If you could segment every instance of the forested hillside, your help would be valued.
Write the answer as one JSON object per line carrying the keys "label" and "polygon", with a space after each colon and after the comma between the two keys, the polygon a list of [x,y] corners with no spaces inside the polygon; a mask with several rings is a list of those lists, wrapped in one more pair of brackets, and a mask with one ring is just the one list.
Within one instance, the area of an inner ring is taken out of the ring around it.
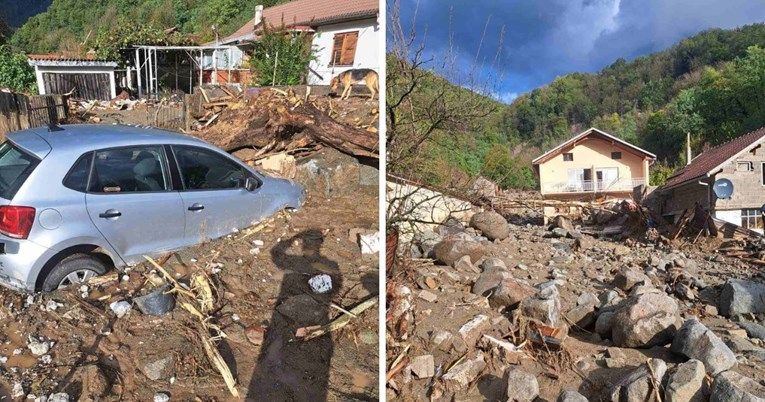
{"label": "forested hillside", "polygon": [[[468,129],[454,130],[444,126],[431,135],[418,156],[416,168],[400,164],[402,170],[418,169],[425,180],[436,185],[449,183],[456,175],[485,176],[511,188],[534,188],[535,184],[530,161],[545,150],[593,125],[657,154],[659,162],[653,169],[653,183],[660,183],[676,167],[685,164],[684,148],[686,133],[691,133],[694,154],[765,125],[765,24],[755,24],[732,30],[711,29],[684,40],[667,50],[627,61],[621,58],[597,74],[576,73],[557,78],[551,83],[521,96],[509,105],[494,104],[488,115],[479,119]],[[429,96],[415,91],[415,96]]]}
{"label": "forested hillside", "polygon": [[[287,0],[53,0],[47,10],[30,18],[27,22],[15,31],[10,42],[16,49],[31,53],[45,53],[65,50],[74,51],[86,50],[90,48],[100,32],[118,28],[124,30],[138,30],[144,28],[162,29],[176,27],[181,34],[192,35],[200,42],[212,40],[215,36],[211,28],[214,24],[222,35],[228,35],[243,25],[254,16],[255,5],[262,4],[266,7],[285,2]],[[7,2],[12,0],[0,0]]]}
{"label": "forested hillside", "polygon": [[51,3],[52,0],[0,0],[0,14],[11,28],[17,28],[24,24],[29,18],[46,10]]}

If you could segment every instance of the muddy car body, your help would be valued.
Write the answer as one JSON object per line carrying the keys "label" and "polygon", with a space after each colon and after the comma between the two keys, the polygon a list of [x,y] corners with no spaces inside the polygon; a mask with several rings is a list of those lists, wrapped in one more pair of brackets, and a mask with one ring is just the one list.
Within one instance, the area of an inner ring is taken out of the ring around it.
{"label": "muddy car body", "polygon": [[50,290],[101,274],[111,268],[133,265],[143,261],[143,255],[155,256],[225,235],[250,226],[286,208],[299,208],[304,201],[305,192],[302,186],[289,180],[267,177],[223,151],[200,140],[170,131],[113,125],[72,125],[25,130],[9,134],[0,149],[0,284],[25,291]]}

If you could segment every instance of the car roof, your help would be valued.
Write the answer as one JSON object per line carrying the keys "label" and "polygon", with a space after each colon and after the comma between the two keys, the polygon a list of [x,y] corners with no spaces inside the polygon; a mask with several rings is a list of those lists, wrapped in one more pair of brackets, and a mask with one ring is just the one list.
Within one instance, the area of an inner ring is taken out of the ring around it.
{"label": "car roof", "polygon": [[38,141],[32,133],[43,139],[54,150],[62,150],[82,153],[99,149],[135,145],[172,144],[195,145],[207,144],[203,141],[180,133],[162,129],[124,125],[94,124],[78,124],[74,125],[62,125],[52,129],[45,127],[20,131],[8,134],[7,138],[20,146],[41,157],[46,155],[40,155]]}

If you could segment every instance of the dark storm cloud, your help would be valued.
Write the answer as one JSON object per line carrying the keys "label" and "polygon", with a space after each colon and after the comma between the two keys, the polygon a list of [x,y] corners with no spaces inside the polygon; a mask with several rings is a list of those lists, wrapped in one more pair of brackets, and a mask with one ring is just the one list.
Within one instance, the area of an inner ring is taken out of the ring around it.
{"label": "dark storm cloud", "polygon": [[[469,70],[476,60],[485,67],[481,70],[484,74],[503,77],[500,84],[494,92],[495,96],[506,101],[517,95],[549,82],[557,76],[573,72],[596,72],[620,57],[628,59],[667,48],[683,38],[709,28],[728,28],[765,21],[765,0],[469,0],[401,0],[402,23],[407,30],[417,9],[415,26],[419,38],[425,41],[428,54],[437,58],[449,51],[451,34],[456,63],[464,71]],[[489,66],[500,49],[502,69]],[[477,59],[476,55],[485,28],[486,34]],[[499,39],[504,26],[504,38]]]}

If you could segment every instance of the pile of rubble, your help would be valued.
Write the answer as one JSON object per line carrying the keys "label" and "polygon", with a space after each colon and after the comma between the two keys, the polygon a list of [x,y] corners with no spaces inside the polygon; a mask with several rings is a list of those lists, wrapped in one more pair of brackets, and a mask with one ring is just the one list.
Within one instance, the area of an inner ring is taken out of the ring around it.
{"label": "pile of rubble", "polygon": [[[765,325],[765,284],[759,271],[743,260],[721,256],[700,246],[678,250],[660,236],[653,241],[602,235],[558,216],[548,228],[507,223],[504,217],[494,212],[478,212],[466,223],[450,220],[433,231],[415,236],[411,244],[399,251],[405,256],[399,276],[388,278],[387,340],[389,345],[387,391],[389,400],[463,400],[477,398],[514,401],[722,401],[765,400]],[[625,214],[609,214],[608,220],[594,213],[590,219],[614,226]],[[636,215],[638,210],[622,205]]]}

